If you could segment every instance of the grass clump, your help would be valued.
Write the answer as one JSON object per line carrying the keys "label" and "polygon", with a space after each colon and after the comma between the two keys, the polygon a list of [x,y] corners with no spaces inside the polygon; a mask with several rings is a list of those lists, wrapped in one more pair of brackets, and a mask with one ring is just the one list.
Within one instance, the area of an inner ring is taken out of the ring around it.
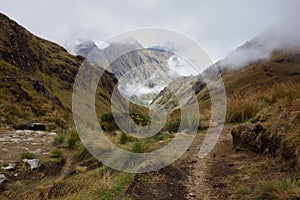
{"label": "grass clump", "polygon": [[114,113],[106,113],[102,115],[100,119],[101,119],[100,123],[103,130],[106,131],[112,131],[119,130],[119,128],[114,119],[113,114]]}
{"label": "grass clump", "polygon": [[76,173],[83,173],[87,171],[87,167],[83,166],[76,166],[75,169]]}
{"label": "grass clump", "polygon": [[54,145],[57,147],[62,147],[72,149],[74,149],[77,143],[80,139],[76,131],[77,130],[65,130],[57,135],[54,139]]}
{"label": "grass clump", "polygon": [[281,106],[288,108],[294,100],[300,97],[300,84],[283,83],[281,84],[276,84],[269,88],[262,90],[257,90],[253,89],[253,90],[249,92],[248,96],[244,97],[238,95],[230,98],[227,103],[227,112],[226,121],[230,123],[239,123],[244,122],[256,116],[260,110],[266,106],[271,105],[275,103],[280,103]]}
{"label": "grass clump", "polygon": [[79,161],[83,161],[89,159],[93,157],[91,154],[82,143],[78,146],[78,147],[76,152],[74,156],[75,160]]}
{"label": "grass clump", "polygon": [[63,151],[59,149],[55,149],[53,150],[49,153],[49,157],[52,158],[61,158],[63,154]]}
{"label": "grass clump", "polygon": [[289,200],[300,199],[300,180],[296,180],[295,178],[285,177],[280,180],[275,181],[271,181],[260,184],[258,190],[255,191],[256,195],[255,195],[257,200],[276,199],[282,199]]}
{"label": "grass clump", "polygon": [[244,122],[250,119],[255,116],[262,109],[264,105],[264,102],[259,99],[258,97],[254,96],[250,96],[246,98],[242,98],[238,96],[236,96],[228,101],[227,106],[227,112],[226,121],[232,123],[237,123]]}
{"label": "grass clump", "polygon": [[146,151],[146,145],[144,141],[143,141],[140,140],[136,141],[131,145],[130,150],[131,152],[138,153],[142,153]]}
{"label": "grass clump", "polygon": [[61,134],[58,134],[54,139],[54,144],[55,146],[59,146],[63,144],[65,139],[65,136]]}
{"label": "grass clump", "polygon": [[28,152],[26,152],[21,155],[21,159],[35,159],[36,158],[35,154]]}
{"label": "grass clump", "polygon": [[130,138],[126,135],[128,134],[125,134],[123,131],[120,135],[119,142],[121,144],[126,144],[129,139]]}
{"label": "grass clump", "polygon": [[181,122],[180,119],[175,119],[173,120],[169,122],[168,122],[164,128],[165,131],[173,132],[174,133],[178,132],[180,125]]}

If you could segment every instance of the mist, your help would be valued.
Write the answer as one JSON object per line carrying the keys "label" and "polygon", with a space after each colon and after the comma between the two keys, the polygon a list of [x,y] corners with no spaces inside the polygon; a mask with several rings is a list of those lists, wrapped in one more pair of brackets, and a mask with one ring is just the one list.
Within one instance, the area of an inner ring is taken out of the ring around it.
{"label": "mist", "polygon": [[300,49],[300,22],[297,20],[300,19],[300,14],[295,14],[281,21],[281,23],[268,29],[261,34],[255,37],[251,40],[246,42],[235,50],[230,53],[223,59],[218,62],[221,68],[241,68],[245,66],[258,60],[264,60],[269,59],[272,54],[276,51]]}

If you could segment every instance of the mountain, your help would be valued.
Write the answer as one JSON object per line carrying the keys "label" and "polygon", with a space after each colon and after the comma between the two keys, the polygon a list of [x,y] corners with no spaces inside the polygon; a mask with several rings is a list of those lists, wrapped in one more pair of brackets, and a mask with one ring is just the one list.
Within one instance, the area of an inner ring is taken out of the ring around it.
{"label": "mountain", "polygon": [[[71,55],[61,46],[35,36],[14,21],[0,13],[0,106],[0,126],[8,125],[16,127],[23,122],[28,121],[35,121],[45,123],[49,129],[64,128],[72,126],[71,100],[72,96],[72,88],[79,68],[84,61],[84,57]],[[99,112],[105,113],[110,111],[110,97],[117,80],[112,73],[104,71],[102,78],[99,82],[96,97],[96,105],[101,108]],[[91,70],[104,70],[102,69],[91,65]]]}
{"label": "mountain", "polygon": [[96,44],[91,41],[84,41],[76,46],[75,51],[77,54],[85,57],[92,63],[105,68],[116,76],[119,81],[118,87],[123,96],[135,103],[142,105],[148,105],[159,92],[172,81],[179,77],[180,75],[173,72],[168,66],[168,60],[172,53],[154,48],[146,49],[133,38],[128,38],[124,41],[115,41],[109,44],[109,46],[103,49],[99,49]]}
{"label": "mountain", "polygon": [[[176,95],[179,96],[184,97],[184,92],[188,86],[196,88],[195,92],[198,97],[199,103],[207,105],[209,104],[209,93],[204,80],[206,78],[214,80],[218,78],[223,78],[227,96],[247,94],[246,93],[254,88],[263,87],[269,87],[273,85],[289,81],[292,82],[300,82],[300,64],[299,56],[300,48],[296,46],[289,46],[285,45],[281,46],[276,45],[281,42],[268,44],[267,34],[263,34],[247,42],[228,55],[228,56],[209,67],[200,75],[192,78],[179,79],[171,82],[168,88],[177,88]],[[178,102],[174,94],[171,95],[170,91],[166,88],[153,100],[152,104],[163,104],[169,111],[173,111],[179,109],[178,103],[173,102]],[[215,73],[213,69],[217,69],[219,70],[219,74]]]}

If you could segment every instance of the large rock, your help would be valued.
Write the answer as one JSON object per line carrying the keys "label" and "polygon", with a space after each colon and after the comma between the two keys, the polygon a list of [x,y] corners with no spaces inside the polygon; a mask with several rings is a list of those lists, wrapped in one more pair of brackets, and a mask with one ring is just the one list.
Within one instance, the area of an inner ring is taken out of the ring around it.
{"label": "large rock", "polygon": [[14,163],[9,164],[8,166],[4,167],[1,168],[8,171],[14,171],[16,168],[16,164]]}
{"label": "large rock", "polygon": [[46,125],[41,123],[23,122],[25,123],[20,124],[19,126],[15,127],[16,129],[27,130],[31,130],[42,131],[46,130]]}
{"label": "large rock", "polygon": [[[243,125],[239,125],[235,127],[231,130],[231,134],[233,139],[233,145],[235,149],[249,150],[256,153],[262,153],[266,151],[270,151],[273,146],[274,140],[266,133],[266,129],[262,126],[259,124],[245,124]],[[276,149],[272,149],[273,152]]]}
{"label": "large rock", "polygon": [[37,169],[38,168],[40,163],[38,159],[23,159],[23,162],[28,163],[30,166],[32,171],[32,169]]}

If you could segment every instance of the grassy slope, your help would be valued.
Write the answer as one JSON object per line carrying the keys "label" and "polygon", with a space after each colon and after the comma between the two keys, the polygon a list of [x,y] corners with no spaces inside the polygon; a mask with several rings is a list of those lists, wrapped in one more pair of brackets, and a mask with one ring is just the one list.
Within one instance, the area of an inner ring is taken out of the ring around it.
{"label": "grassy slope", "polygon": [[[16,125],[26,121],[36,121],[46,123],[49,129],[60,128],[65,128],[72,126],[71,103],[72,87],[78,70],[84,58],[71,55],[63,48],[53,43],[35,36],[19,25],[0,13],[0,96],[0,126],[9,125]],[[96,98],[96,105],[99,107],[98,112],[109,112],[110,99],[110,95],[116,82],[112,74],[105,72],[102,79],[99,83]]]}
{"label": "grassy slope", "polygon": [[[299,136],[300,125],[299,121],[300,103],[299,105],[300,95],[300,56],[299,51],[295,50],[278,52],[272,56],[270,60],[254,63],[241,70],[226,71],[223,76],[227,91],[228,102],[227,105],[227,122],[236,124],[233,134],[239,133],[241,137],[234,142],[237,149],[249,151],[265,155],[260,161],[253,160],[247,167],[248,170],[241,170],[234,175],[230,176],[228,181],[232,184],[233,191],[229,191],[238,199],[296,199],[300,198],[300,185],[298,179],[300,175],[299,168],[299,151],[300,147]],[[248,180],[241,178],[246,176]]]}

